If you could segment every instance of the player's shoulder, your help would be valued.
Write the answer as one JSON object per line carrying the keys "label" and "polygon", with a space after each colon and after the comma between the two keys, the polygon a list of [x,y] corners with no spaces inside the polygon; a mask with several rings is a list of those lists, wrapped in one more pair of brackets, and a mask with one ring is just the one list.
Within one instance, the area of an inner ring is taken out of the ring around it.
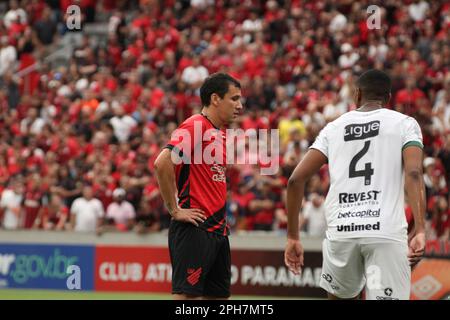
{"label": "player's shoulder", "polygon": [[352,111],[349,111],[339,116],[339,117],[332,121],[328,123],[327,123],[325,127],[328,129],[336,128],[343,124],[347,122],[353,117],[352,115]]}
{"label": "player's shoulder", "polygon": [[179,125],[178,129],[193,129],[195,124],[197,124],[198,126],[199,122],[202,127],[205,126],[205,118],[200,114],[195,114],[185,120]]}
{"label": "player's shoulder", "polygon": [[394,110],[386,109],[384,109],[385,115],[385,119],[390,119],[392,123],[392,125],[400,126],[400,128],[405,128],[413,126],[418,126],[416,119],[408,115],[398,112]]}
{"label": "player's shoulder", "polygon": [[394,121],[402,121],[409,118],[413,119],[412,118],[404,114],[397,111],[385,108],[380,109],[368,112],[361,112],[354,110],[347,112],[343,114],[338,118],[329,124],[336,125],[350,121],[357,120],[367,119],[371,118],[372,119],[380,118],[378,119],[386,119]]}
{"label": "player's shoulder", "polygon": [[389,117],[393,119],[397,119],[401,121],[409,118],[413,119],[411,117],[402,113],[391,109],[383,108],[383,115]]}
{"label": "player's shoulder", "polygon": [[204,117],[200,114],[196,114],[191,116],[182,122],[181,126],[185,125],[189,125],[195,123],[197,121],[203,122],[204,121]]}

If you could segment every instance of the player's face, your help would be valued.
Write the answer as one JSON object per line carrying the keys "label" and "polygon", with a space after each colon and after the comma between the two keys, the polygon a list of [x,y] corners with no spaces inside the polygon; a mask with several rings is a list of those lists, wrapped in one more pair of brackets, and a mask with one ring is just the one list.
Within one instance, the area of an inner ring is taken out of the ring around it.
{"label": "player's face", "polygon": [[230,85],[228,92],[224,95],[223,99],[220,99],[219,106],[219,114],[221,119],[224,123],[228,124],[234,121],[240,114],[243,108],[241,101],[242,96],[241,93],[241,89],[233,85]]}

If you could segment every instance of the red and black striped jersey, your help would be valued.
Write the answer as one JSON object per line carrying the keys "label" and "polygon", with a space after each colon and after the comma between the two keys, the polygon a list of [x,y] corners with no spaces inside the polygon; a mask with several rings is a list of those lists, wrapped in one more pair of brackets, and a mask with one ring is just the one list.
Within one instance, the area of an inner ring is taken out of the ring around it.
{"label": "red and black striped jersey", "polygon": [[171,139],[165,147],[172,150],[172,159],[176,164],[175,169],[178,194],[178,205],[182,208],[198,208],[204,210],[207,219],[199,226],[208,231],[223,235],[230,235],[226,217],[226,207],[227,187],[225,171],[226,167],[226,136],[224,131],[216,128],[206,116],[197,114],[184,121],[172,134]]}

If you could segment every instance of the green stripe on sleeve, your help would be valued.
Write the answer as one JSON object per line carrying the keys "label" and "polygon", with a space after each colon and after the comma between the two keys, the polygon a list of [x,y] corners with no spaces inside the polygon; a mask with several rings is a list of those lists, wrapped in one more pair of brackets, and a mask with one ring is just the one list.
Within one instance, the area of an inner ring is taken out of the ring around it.
{"label": "green stripe on sleeve", "polygon": [[412,146],[416,146],[422,148],[423,150],[423,144],[421,142],[417,141],[410,141],[406,143],[402,148],[402,150],[403,150],[408,147]]}

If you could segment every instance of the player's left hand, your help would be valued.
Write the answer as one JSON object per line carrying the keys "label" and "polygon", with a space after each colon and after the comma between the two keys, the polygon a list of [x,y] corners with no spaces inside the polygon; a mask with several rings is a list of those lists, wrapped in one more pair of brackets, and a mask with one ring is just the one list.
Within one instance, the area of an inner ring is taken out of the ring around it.
{"label": "player's left hand", "polygon": [[409,241],[408,259],[411,267],[414,267],[422,258],[424,254],[426,241],[424,232],[420,232],[416,234],[415,234],[413,238]]}
{"label": "player's left hand", "polygon": [[285,259],[285,263],[288,268],[293,274],[297,275],[301,274],[301,270],[303,266],[304,260],[304,256],[303,258],[304,251],[300,240],[288,239],[286,246],[284,255]]}

